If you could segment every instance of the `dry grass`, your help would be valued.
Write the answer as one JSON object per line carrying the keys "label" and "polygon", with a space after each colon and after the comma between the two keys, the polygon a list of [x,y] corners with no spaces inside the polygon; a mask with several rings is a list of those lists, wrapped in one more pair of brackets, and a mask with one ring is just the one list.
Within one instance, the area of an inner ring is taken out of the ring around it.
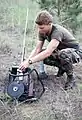
{"label": "dry grass", "polygon": [[[18,105],[14,106],[13,104],[9,104],[9,101],[3,101],[5,102],[0,101],[0,120],[79,120],[82,113],[82,98],[80,97],[80,93],[79,89],[76,88],[73,90],[64,91],[63,86],[63,85],[65,82],[65,77],[60,79],[56,79],[54,75],[57,71],[52,67],[48,67],[47,69],[48,71],[47,72],[49,75],[50,76],[48,80],[45,80],[43,81],[45,85],[46,90],[45,92],[39,101],[32,103],[24,103],[18,103]],[[11,14],[8,14],[9,11],[6,11],[5,13],[4,8],[0,18],[2,17],[0,26],[0,65],[0,85],[2,84],[4,87],[4,79],[6,80],[7,78],[6,73],[8,76],[8,71],[11,66],[15,64],[17,65],[20,64],[22,48],[22,42],[24,35],[24,27],[25,23],[26,7],[27,7],[25,1],[20,0],[20,4],[19,5],[18,0],[11,1],[11,4],[8,0],[1,2],[1,6],[3,7],[4,7],[4,2],[6,2],[5,5],[5,10],[10,10]],[[32,4],[33,9],[30,9],[29,18],[29,31],[27,31],[26,42],[26,56],[29,56],[30,51],[34,48],[36,41],[36,30],[34,34],[33,33],[33,28],[32,28],[34,24],[33,21],[35,14],[36,16],[36,11],[38,11],[38,8],[35,3],[33,4],[30,3],[31,6]],[[78,76],[80,73],[80,82],[82,78],[80,71],[81,73],[81,68],[79,64],[79,68],[77,69],[78,73]],[[0,97],[4,96],[1,92],[1,96]],[[35,5],[37,8],[37,10],[35,10]],[[81,35],[79,32],[80,36],[80,40],[81,39]],[[38,67],[34,66],[32,67],[36,67],[37,68]],[[12,3],[13,1],[13,5]],[[32,15],[33,13],[33,17]]]}
{"label": "dry grass", "polygon": [[[9,106],[8,100],[6,103],[1,101],[0,102],[0,119],[3,120],[75,120],[79,119],[79,104],[80,106],[79,101],[79,91],[76,87],[74,90],[67,91],[67,92],[58,84],[51,83],[49,86],[46,86],[46,90],[44,94],[40,100],[36,102],[32,103],[19,103],[15,106],[14,106],[10,104]],[[48,82],[48,83],[49,84],[51,81]]]}

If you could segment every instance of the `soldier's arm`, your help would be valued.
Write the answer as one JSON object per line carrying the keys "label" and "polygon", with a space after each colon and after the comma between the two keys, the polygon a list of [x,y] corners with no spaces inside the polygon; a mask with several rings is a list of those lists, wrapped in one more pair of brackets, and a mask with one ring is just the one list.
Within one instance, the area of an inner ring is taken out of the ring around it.
{"label": "soldier's arm", "polygon": [[[52,52],[56,49],[59,44],[59,41],[55,39],[52,39],[47,48],[47,49],[41,52],[40,51],[42,47],[43,43],[43,42],[40,43],[39,48],[38,50],[38,46],[37,44],[37,49],[32,53],[29,59],[26,60],[22,63],[21,64],[19,67],[19,69],[24,70],[25,70],[26,67],[29,67],[30,63],[29,65],[29,60],[30,58],[31,63],[39,62],[39,61],[43,60],[52,54]],[[40,52],[40,53],[39,54],[39,52]],[[38,54],[37,55],[37,53],[38,53]],[[35,56],[34,57],[34,55],[35,55]],[[32,56],[33,56],[33,57],[32,58]]]}
{"label": "soldier's arm", "polygon": [[38,40],[35,48],[31,53],[28,59],[29,59],[35,56],[42,51],[42,46],[43,48],[44,41],[42,41]]}
{"label": "soldier's arm", "polygon": [[43,51],[36,55],[37,56],[31,57],[31,59],[32,63],[33,63],[43,60],[52,54],[52,52],[56,49],[59,44],[59,41],[55,39],[52,39],[48,46],[47,45],[47,49]]}

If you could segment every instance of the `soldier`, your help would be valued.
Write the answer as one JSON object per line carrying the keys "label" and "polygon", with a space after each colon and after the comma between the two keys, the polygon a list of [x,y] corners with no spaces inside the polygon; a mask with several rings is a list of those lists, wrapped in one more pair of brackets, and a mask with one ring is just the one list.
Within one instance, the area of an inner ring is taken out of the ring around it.
{"label": "soldier", "polygon": [[[48,76],[47,75],[45,72],[44,67],[43,65],[45,64],[58,67],[59,71],[58,69],[57,77],[61,77],[65,72],[67,76],[67,81],[65,85],[65,90],[69,88],[72,88],[75,84],[75,80],[73,72],[73,63],[79,62],[80,57],[77,53],[77,52],[79,49],[79,45],[78,43],[72,34],[65,28],[57,24],[53,24],[53,18],[51,14],[48,11],[44,10],[45,11],[41,11],[37,16],[35,22],[37,26],[38,30],[38,34],[39,38],[36,45],[35,49],[32,52],[28,59],[21,63],[20,67],[18,67],[22,70],[26,70],[24,69],[30,66],[28,65],[35,63],[35,62],[44,61],[42,62],[44,63],[40,62],[40,78],[44,78]],[[46,49],[44,50],[42,50],[42,48],[46,39],[49,43]]]}

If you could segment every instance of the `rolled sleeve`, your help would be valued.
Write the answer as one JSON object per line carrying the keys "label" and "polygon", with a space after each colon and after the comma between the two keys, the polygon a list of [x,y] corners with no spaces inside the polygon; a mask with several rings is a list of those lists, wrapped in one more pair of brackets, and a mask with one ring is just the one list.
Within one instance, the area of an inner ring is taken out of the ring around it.
{"label": "rolled sleeve", "polygon": [[62,32],[58,31],[54,31],[51,36],[51,39],[55,39],[59,41],[60,42],[62,42],[63,35]]}

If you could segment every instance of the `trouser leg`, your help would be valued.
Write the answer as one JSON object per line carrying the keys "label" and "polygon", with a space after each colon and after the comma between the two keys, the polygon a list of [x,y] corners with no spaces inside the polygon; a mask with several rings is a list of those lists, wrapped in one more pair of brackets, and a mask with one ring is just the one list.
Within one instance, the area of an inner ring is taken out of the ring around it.
{"label": "trouser leg", "polygon": [[76,50],[72,48],[68,48],[66,49],[62,49],[60,52],[59,50],[58,57],[59,58],[62,68],[65,69],[65,70],[68,76],[69,75],[73,74],[73,65],[74,63],[78,63],[80,60],[80,56],[74,51]]}
{"label": "trouser leg", "polygon": [[65,85],[65,89],[70,88],[72,88],[75,84],[75,80],[73,72],[73,63],[79,62],[79,57],[75,52],[74,50],[70,48],[71,49],[64,49],[58,52],[57,56],[52,55],[44,60],[44,64],[45,64],[58,67],[59,69],[59,71],[57,71],[61,74],[60,75],[64,73],[65,71],[67,76],[67,81]]}
{"label": "trouser leg", "polygon": [[65,90],[69,89],[67,88],[72,88],[75,84],[75,78],[73,72],[73,63],[74,63],[79,61],[79,57],[75,52],[74,54],[75,51],[72,52],[72,49],[63,49],[65,50],[61,50],[59,53],[59,55],[58,55],[63,69],[66,71],[67,77],[67,81],[65,85]]}
{"label": "trouser leg", "polygon": [[63,75],[65,71],[62,69],[60,61],[58,58],[57,54],[53,53],[52,55],[45,59],[44,58],[44,62],[43,60],[44,64],[52,66],[58,67],[59,70],[58,71],[57,75],[55,76],[59,77]]}
{"label": "trouser leg", "polygon": [[68,83],[72,81],[74,81],[73,70],[73,63],[77,62],[79,58],[79,57],[75,52],[74,50],[70,48],[71,49],[64,49],[57,52],[57,54],[54,54],[54,53],[50,56],[47,58],[43,60],[43,63],[51,66],[55,66],[59,68],[58,74],[59,76],[63,75],[64,72],[66,72],[67,76],[67,81]]}
{"label": "trouser leg", "polygon": [[62,69],[66,71],[67,75],[72,75],[73,74],[73,70],[72,57],[68,55],[70,54],[68,54],[64,51],[60,51],[59,55],[58,55],[61,65]]}

